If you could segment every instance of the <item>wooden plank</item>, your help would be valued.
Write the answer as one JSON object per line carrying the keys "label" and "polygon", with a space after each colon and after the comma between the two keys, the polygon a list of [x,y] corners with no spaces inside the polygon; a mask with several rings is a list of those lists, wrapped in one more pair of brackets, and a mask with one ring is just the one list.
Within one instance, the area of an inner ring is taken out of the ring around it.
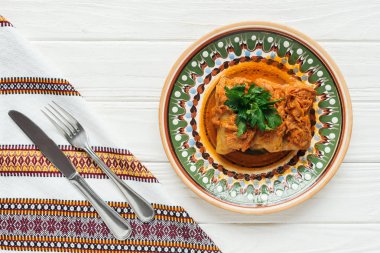
{"label": "wooden plank", "polygon": [[194,193],[182,182],[168,163],[146,163],[146,165],[158,178],[163,186],[173,199],[185,207],[198,223],[267,223],[339,223],[380,223],[380,202],[376,200],[380,199],[380,175],[379,164],[366,164],[362,163],[358,164],[347,163],[343,164],[337,174],[328,185],[312,198],[298,206],[282,212],[273,214],[260,216],[239,214],[224,210],[209,204]]}
{"label": "wooden plank", "polygon": [[[122,145],[128,147],[139,157],[144,161],[167,161],[161,143],[158,124],[158,102],[104,102],[106,101],[96,102],[90,101],[89,103],[100,115],[110,130],[110,135]],[[349,150],[344,161],[347,162],[360,162],[364,163],[373,162],[380,162],[379,152],[380,152],[378,128],[380,130],[380,122],[376,119],[380,118],[380,110],[379,103],[353,102],[354,118],[353,133]]]}
{"label": "wooden plank", "polygon": [[[95,101],[106,101],[110,99],[114,101],[158,101],[165,78],[171,67],[182,52],[189,46],[191,42],[33,42],[36,47],[63,71],[88,100]],[[371,73],[376,73],[380,67],[380,63],[374,55],[380,55],[380,43],[348,43],[326,42],[321,45],[328,51],[341,69],[347,81],[353,101],[380,101],[380,87],[378,83],[378,77]]]}
{"label": "wooden plank", "polygon": [[212,1],[188,0],[179,2],[170,0],[155,1],[147,0],[141,1],[127,0],[120,0],[105,2],[101,0],[88,1],[84,0],[49,1],[45,0],[36,1],[28,0],[15,1],[11,0],[3,0],[1,4],[2,14],[12,21],[29,38],[33,40],[183,40],[193,40],[210,31],[222,25],[248,20],[257,20],[277,22],[293,27],[318,40],[379,40],[378,23],[380,11],[379,1],[373,0],[368,0],[364,2],[360,0],[317,2],[310,0],[300,2],[295,0],[281,1],[265,1],[258,3],[250,0],[228,1],[210,0]]}
{"label": "wooden plank", "polygon": [[213,239],[223,252],[230,253],[234,252],[245,253],[257,252],[274,253],[282,252],[303,253],[324,253],[328,252],[341,253],[350,253],[365,252],[372,253],[379,252],[380,244],[378,237],[380,233],[380,224],[321,224],[315,225],[303,224],[291,225],[271,224],[253,225],[233,224],[229,225],[211,224],[201,226]]}

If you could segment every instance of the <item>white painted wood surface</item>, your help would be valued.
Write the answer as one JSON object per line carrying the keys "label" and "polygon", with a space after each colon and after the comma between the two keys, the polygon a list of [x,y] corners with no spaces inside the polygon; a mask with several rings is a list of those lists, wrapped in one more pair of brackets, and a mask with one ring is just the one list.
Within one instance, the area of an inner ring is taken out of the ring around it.
{"label": "white painted wood surface", "polygon": [[[112,1],[88,0],[0,0],[0,14],[6,17],[69,78],[85,97],[93,108],[107,121],[112,135],[121,139],[156,175],[170,194],[182,204],[225,252],[379,252],[380,218],[380,79],[378,74],[380,67],[380,29],[380,2],[376,0],[316,1],[289,0],[260,2],[251,0],[229,1],[215,0],[169,1],[124,0]],[[317,40],[331,55],[341,69],[347,81],[353,101],[354,125],[351,146],[340,170],[331,182],[317,195],[305,203],[284,212],[263,216],[243,215],[229,212],[212,206],[199,198],[184,185],[176,175],[168,162],[161,145],[158,127],[158,102],[164,79],[172,65],[181,52],[200,36],[219,26],[243,20],[262,20],[278,22],[295,28]]]}

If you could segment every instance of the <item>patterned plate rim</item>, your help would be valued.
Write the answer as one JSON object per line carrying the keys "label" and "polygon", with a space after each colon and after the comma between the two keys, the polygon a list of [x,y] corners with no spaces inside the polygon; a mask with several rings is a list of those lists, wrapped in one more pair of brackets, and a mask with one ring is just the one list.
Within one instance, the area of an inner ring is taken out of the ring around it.
{"label": "patterned plate rim", "polygon": [[[349,92],[345,81],[339,69],[335,63],[323,48],[316,42],[307,36],[294,29],[279,24],[268,22],[249,22],[241,22],[221,27],[205,35],[195,42],[184,51],[172,67],[165,81],[161,96],[159,110],[159,124],[162,143],[167,156],[171,164],[178,175],[187,186],[203,199],[216,206],[235,212],[253,214],[267,214],[285,210],[301,203],[310,198],[322,189],[331,179],[335,174],[339,168],[347,151],[350,141],[352,129],[352,107]],[[289,199],[285,202],[269,206],[247,207],[219,199],[206,190],[199,186],[190,176],[178,160],[170,143],[169,129],[167,123],[167,109],[170,97],[170,91],[181,70],[196,53],[211,42],[219,38],[230,34],[250,30],[260,30],[266,32],[274,32],[291,38],[300,43],[314,53],[324,64],[329,71],[334,81],[339,92],[342,106],[343,119],[341,136],[335,153],[328,166],[315,183],[299,195]]]}

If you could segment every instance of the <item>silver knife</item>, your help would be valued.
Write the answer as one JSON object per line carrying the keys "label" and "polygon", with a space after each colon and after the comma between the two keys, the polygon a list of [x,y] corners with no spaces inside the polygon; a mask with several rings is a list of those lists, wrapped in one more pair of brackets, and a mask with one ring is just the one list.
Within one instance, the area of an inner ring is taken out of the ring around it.
{"label": "silver knife", "polygon": [[44,131],[31,120],[23,114],[14,110],[7,112],[13,120],[23,131],[48,159],[53,164],[57,167],[64,176],[75,186],[79,189],[79,190],[93,206],[99,215],[110,230],[114,237],[120,240],[125,240],[131,233],[131,228],[127,220],[123,219],[120,215],[98,196],[79,174],[66,156],[58,147],[54,141],[47,136]]}

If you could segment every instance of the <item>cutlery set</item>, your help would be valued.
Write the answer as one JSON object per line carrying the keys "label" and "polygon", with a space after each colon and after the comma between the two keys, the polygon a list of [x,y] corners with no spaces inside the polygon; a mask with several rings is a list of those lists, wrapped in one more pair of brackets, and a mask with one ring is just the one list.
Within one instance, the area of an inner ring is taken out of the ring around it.
{"label": "cutlery set", "polygon": [[[120,240],[126,240],[130,235],[132,230],[127,220],[123,218],[103,200],[99,196],[86,182],[80,175],[70,161],[51,138],[49,138],[45,132],[30,119],[20,112],[13,110],[7,112],[12,119],[38,148],[42,153],[84,196],[92,205],[107,226],[114,237]],[[112,171],[93,150],[89,143],[89,139],[85,130],[79,122],[68,112],[55,102],[46,106],[42,112],[62,134],[72,146],[83,150],[89,154],[89,155],[125,196],[130,206],[133,210],[138,218],[143,222],[150,222],[154,217],[154,209],[144,198],[131,188]]]}

